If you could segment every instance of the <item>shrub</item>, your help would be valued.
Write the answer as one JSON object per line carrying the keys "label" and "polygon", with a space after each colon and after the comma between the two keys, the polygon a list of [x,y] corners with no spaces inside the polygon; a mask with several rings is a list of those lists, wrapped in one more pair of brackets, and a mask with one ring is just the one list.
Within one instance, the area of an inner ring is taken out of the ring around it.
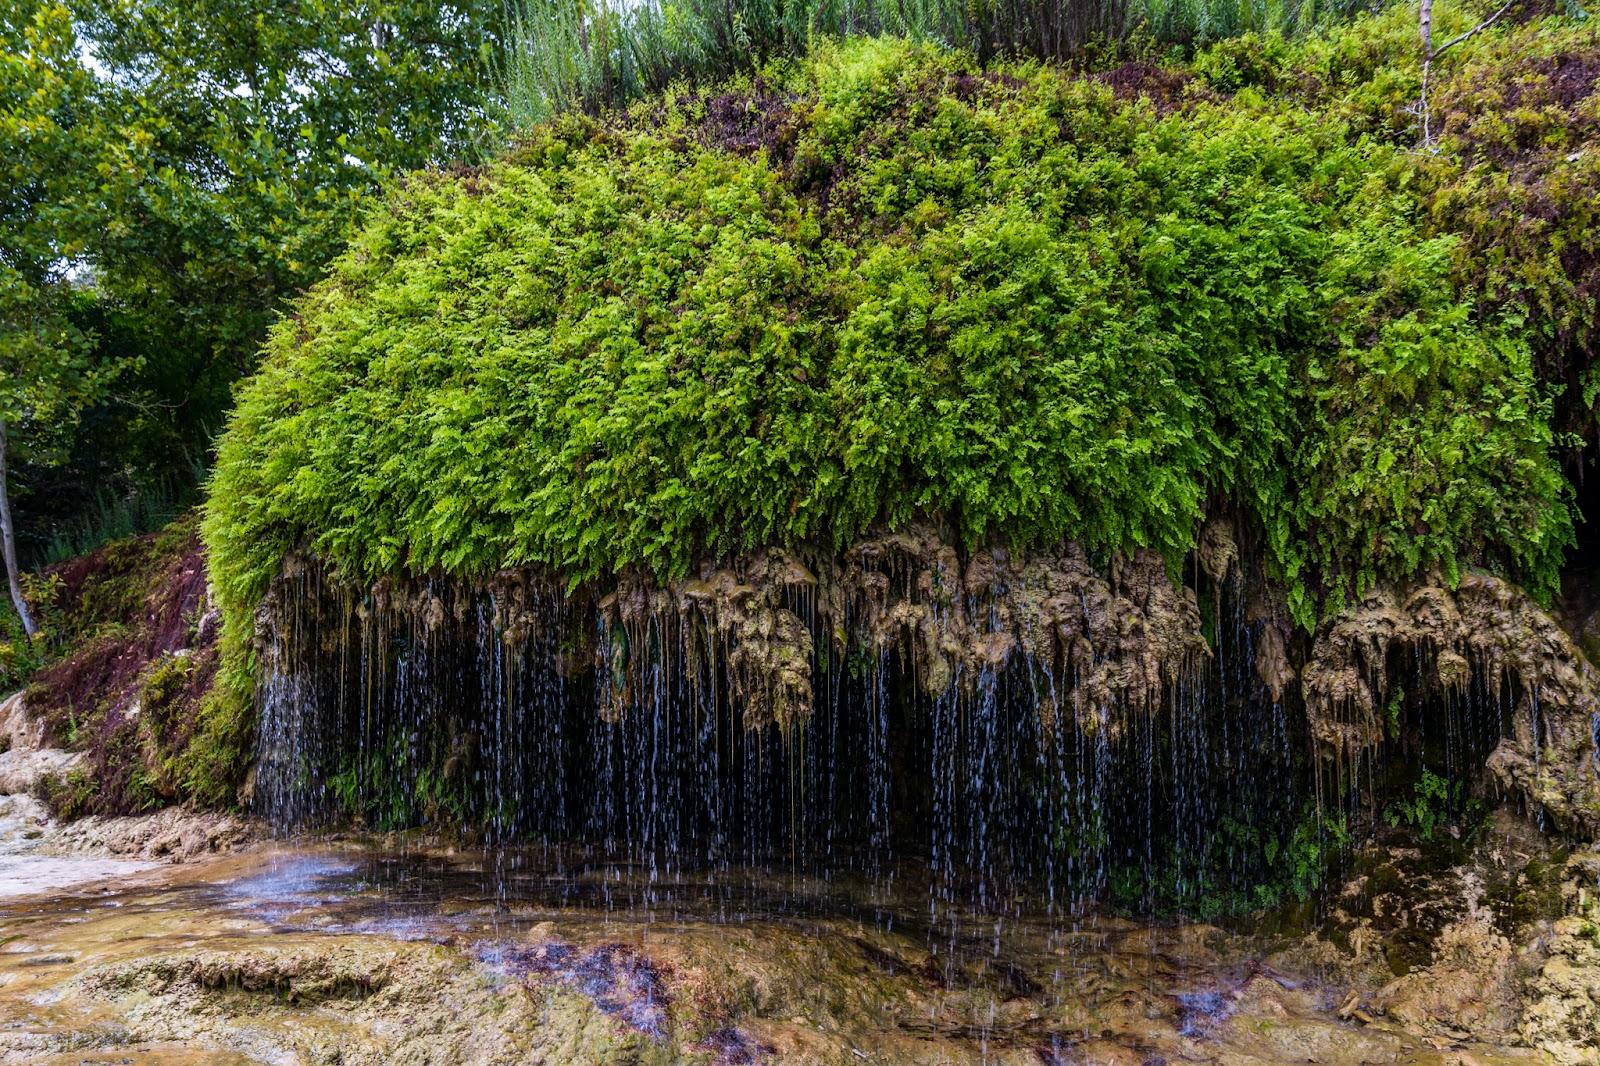
{"label": "shrub", "polygon": [[307,546],[355,579],[401,570],[466,574],[542,562],[584,581],[634,565],[681,574],[695,557],[777,542],[837,549],[872,526],[933,517],[975,542],[1082,542],[1102,552],[1154,546],[1176,561],[1191,549],[1206,510],[1228,507],[1260,533],[1267,563],[1305,624],[1377,580],[1485,564],[1549,591],[1572,533],[1567,487],[1554,460],[1550,382],[1536,373],[1541,327],[1479,265],[1478,231],[1441,225],[1438,204],[1475,162],[1420,154],[1372,121],[1371,85],[1323,81],[1399,31],[1384,19],[1358,21],[1349,40],[1270,48],[1244,69],[1237,47],[1196,64],[1229,78],[1177,90],[1181,77],[1078,76],[1040,63],[990,64],[883,39],[821,45],[805,59],[703,94],[673,93],[600,120],[570,117],[537,129],[506,159],[474,172],[416,175],[373,212],[348,253],[273,331],[262,372],[244,386],[220,450],[205,527],[236,656],[255,605],[288,551]]}

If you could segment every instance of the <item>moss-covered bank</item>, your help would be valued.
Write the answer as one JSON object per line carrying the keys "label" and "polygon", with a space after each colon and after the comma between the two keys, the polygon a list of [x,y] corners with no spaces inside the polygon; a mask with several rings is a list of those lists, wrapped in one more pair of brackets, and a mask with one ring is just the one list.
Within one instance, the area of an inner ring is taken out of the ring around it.
{"label": "moss-covered bank", "polygon": [[[1201,570],[1221,581],[1237,558],[1248,648],[1273,706],[1312,647],[1334,647],[1337,619],[1373,615],[1371,598],[1454,588],[1473,567],[1544,597],[1556,588],[1582,507],[1571,480],[1594,428],[1595,205],[1600,38],[1587,22],[1520,11],[1458,48],[1433,76],[1430,144],[1420,145],[1414,13],[1398,9],[1298,43],[1247,37],[1171,63],[1144,57],[1085,72],[1035,64],[976,65],[962,57],[885,40],[823,46],[807,59],[713,91],[673,93],[620,114],[541,126],[503,160],[478,170],[418,175],[374,208],[348,253],[281,323],[224,436],[204,527],[223,615],[227,692],[248,691],[250,658],[275,623],[267,592],[284,573],[331,572],[344,589],[333,635],[368,617],[392,577],[426,584],[419,632],[437,632],[435,580],[493,591],[496,573],[530,573],[614,614],[632,588],[681,591],[779,549],[826,562],[916,529],[954,562],[904,568],[904,575],[955,573],[983,558],[1069,556],[1083,575],[1114,577],[1131,560],[1166,560],[1171,590],[1195,624],[1171,646],[1188,650],[1208,624]],[[760,639],[738,637],[729,669],[768,651],[784,696],[749,720],[786,719],[803,700],[800,661],[822,641],[779,596],[735,605]],[[1408,620],[1386,644],[1356,641],[1317,668],[1384,672],[1390,646],[1466,660],[1490,644]],[[933,576],[906,596],[932,620],[891,619],[934,649],[958,591]],[[1520,675],[1502,691],[1491,654],[1467,672],[1536,718],[1546,677]],[[1377,736],[1375,711],[1345,689],[1310,722]],[[1581,740],[1587,692],[1567,701],[1561,737]],[[1537,767],[1549,742],[1535,721],[1519,751]],[[1437,12],[1441,34],[1473,24],[1469,10]],[[927,663],[982,662],[957,641]],[[1093,663],[1120,637],[1114,626],[1087,639]],[[1549,619],[1509,590],[1506,595],[1542,631]],[[1586,783],[1586,752],[1559,752]],[[1530,798],[1543,784],[1502,766]]]}
{"label": "moss-covered bank", "polygon": [[1538,590],[1551,590],[1573,527],[1551,405],[1573,418],[1584,400],[1557,387],[1587,374],[1594,309],[1590,233],[1595,97],[1573,87],[1600,47],[1585,24],[1540,17],[1484,35],[1452,61],[1433,97],[1440,150],[1418,151],[1410,114],[1419,81],[1410,16],[1400,10],[1303,44],[1251,39],[1214,48],[1183,68],[1137,63],[1083,75],[1031,64],[978,69],[965,59],[885,41],[830,47],[754,82],[664,99],[597,123],[574,119],[534,131],[509,158],[477,172],[418,175],[373,212],[351,250],[275,331],[263,371],[241,391],[214,482],[207,531],[229,624],[242,628],[288,551],[304,546],[363,579],[394,571],[472,573],[543,562],[581,579],[636,565],[681,574],[695,558],[775,543],[845,546],[871,527],[936,516],[965,539],[1187,553],[1208,510],[1234,509],[1261,532],[1268,561],[1303,623],[1379,579],[1486,564]]}
{"label": "moss-covered bank", "polygon": [[83,761],[65,776],[47,777],[37,786],[54,813],[70,818],[86,814],[130,814],[185,801],[210,806],[231,805],[245,768],[251,738],[247,700],[219,682],[218,613],[212,599],[198,515],[191,513],[155,534],[124,539],[45,571],[34,590],[35,605],[47,629],[39,647],[47,657],[24,693],[27,715],[38,723],[42,744],[85,753]]}

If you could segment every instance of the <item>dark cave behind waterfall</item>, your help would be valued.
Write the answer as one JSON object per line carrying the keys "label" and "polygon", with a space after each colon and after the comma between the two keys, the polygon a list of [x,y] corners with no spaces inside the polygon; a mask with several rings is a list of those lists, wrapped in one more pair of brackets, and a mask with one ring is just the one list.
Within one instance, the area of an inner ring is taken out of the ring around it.
{"label": "dark cave behind waterfall", "polygon": [[[384,831],[431,825],[497,846],[540,845],[646,869],[653,878],[717,869],[784,870],[826,878],[914,870],[935,897],[997,909],[1029,903],[1060,913],[1106,904],[1135,913],[1225,913],[1309,897],[1352,842],[1397,820],[1426,778],[1444,782],[1442,815],[1457,816],[1491,788],[1482,767],[1526,704],[1521,680],[1502,664],[1471,662],[1465,683],[1441,687],[1431,648],[1389,645],[1373,689],[1386,694],[1368,743],[1331,745],[1320,739],[1283,659],[1305,657],[1307,641],[1259,608],[1261,593],[1231,562],[1220,579],[1194,565],[1159,598],[1160,567],[1100,578],[1086,559],[1008,561],[973,588],[974,563],[893,551],[802,572],[802,580],[772,580],[775,566],[670,588],[645,581],[598,599],[536,573],[472,585],[425,579],[356,589],[303,562],[280,578],[262,615],[258,811],[283,829],[356,823]],[[1193,633],[1155,649],[1163,601]],[[1147,653],[1160,675],[1116,669],[1115,658]],[[1031,583],[1045,591],[1045,609],[1018,593]],[[1061,622],[1062,603],[1078,614],[1076,633]]]}

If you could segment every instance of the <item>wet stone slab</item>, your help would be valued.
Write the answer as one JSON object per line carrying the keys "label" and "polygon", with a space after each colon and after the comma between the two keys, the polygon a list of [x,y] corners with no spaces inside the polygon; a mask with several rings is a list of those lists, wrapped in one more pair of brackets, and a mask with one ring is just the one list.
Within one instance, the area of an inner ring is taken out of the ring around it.
{"label": "wet stone slab", "polygon": [[1436,1046],[1391,1026],[1339,1017],[1345,989],[1284,967],[1281,946],[1201,926],[1148,926],[1109,918],[978,914],[936,905],[915,887],[815,882],[729,870],[655,883],[640,869],[557,861],[550,853],[517,856],[325,846],[268,850],[142,873],[139,879],[0,901],[0,1063],[135,1062],[171,1066],[190,1063],[910,1063],[1331,1063],[1509,1063],[1535,1060],[1519,1049]]}

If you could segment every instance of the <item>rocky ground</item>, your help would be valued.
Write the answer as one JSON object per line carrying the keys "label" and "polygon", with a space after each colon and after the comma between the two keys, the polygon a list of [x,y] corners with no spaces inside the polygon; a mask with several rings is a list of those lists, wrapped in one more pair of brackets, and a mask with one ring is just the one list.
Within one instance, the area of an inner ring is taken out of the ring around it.
{"label": "rocky ground", "polygon": [[21,877],[44,876],[49,860],[61,860],[55,885],[70,867],[67,860],[102,861],[184,862],[215,853],[237,850],[261,834],[261,826],[234,814],[169,807],[148,814],[117,817],[91,816],[64,823],[52,819],[39,794],[49,780],[58,779],[81,762],[83,754],[50,746],[44,726],[28,714],[23,692],[0,702],[0,869],[6,876],[0,895],[15,894]]}
{"label": "rocky ground", "polygon": [[[1307,956],[1319,958],[1352,989],[1339,1014],[1368,1024],[1400,1026],[1433,1047],[1457,1047],[1469,1042],[1538,1049],[1542,1061],[1568,1064],[1600,1062],[1600,932],[1595,888],[1600,884],[1600,853],[1556,846],[1530,822],[1503,809],[1488,817],[1469,842],[1434,847],[1374,846],[1359,856],[1351,876],[1329,906],[1328,919],[1303,945]],[[1454,849],[1456,862],[1440,859]]]}
{"label": "rocky ground", "polygon": [[[1138,1064],[1416,1063],[1458,1066],[1595,1060],[1600,938],[1593,923],[1595,855],[1559,856],[1533,876],[1496,877],[1473,862],[1434,871],[1416,896],[1383,887],[1412,857],[1383,855],[1353,881],[1318,932],[1233,932],[1209,925],[937,915],[857,889],[774,881],[746,900],[707,904],[702,880],[650,887],[652,904],[628,871],[524,870],[499,899],[483,853],[388,852],[349,842],[312,847],[264,846],[120,874],[66,892],[16,898],[0,906],[0,1063],[481,1063]],[[1542,909],[1554,896],[1565,917],[1527,919],[1522,940],[1505,935],[1506,907]]]}
{"label": "rocky ground", "polygon": [[[529,872],[503,880],[482,854],[369,841],[290,847],[261,840],[255,826],[231,816],[181,811],[57,824],[29,794],[0,798],[0,1063],[623,1063],[978,1064],[1373,1063],[1470,1064],[1600,1062],[1600,854],[1556,848],[1534,825],[1501,810],[1469,840],[1426,849],[1392,843],[1367,849],[1316,927],[1148,925],[1115,919],[985,918],[950,911],[929,919],[928,898],[881,897],[883,887],[791,884],[765,874],[746,874],[750,898],[707,905],[702,884],[644,885],[637,870]],[[14,731],[0,770],[48,772],[65,758]]]}
{"label": "rocky ground", "polygon": [[113,893],[118,907],[63,901],[12,912],[0,987],[0,1062],[180,1061],[204,1048],[218,1061],[380,1063],[1093,1063],[1224,1062],[1428,1063],[1536,1061],[1527,1053],[1482,1047],[1436,1048],[1387,1022],[1340,1019],[1332,988],[1239,956],[1237,943],[1219,930],[1197,927],[1162,930],[1112,923],[1084,926],[1068,938],[994,962],[940,963],[919,937],[838,920],[657,924],[573,913],[493,930],[485,913],[358,930],[328,912],[298,915],[324,931],[282,927],[249,905],[200,905],[187,889],[181,911],[157,905],[172,885]]}

